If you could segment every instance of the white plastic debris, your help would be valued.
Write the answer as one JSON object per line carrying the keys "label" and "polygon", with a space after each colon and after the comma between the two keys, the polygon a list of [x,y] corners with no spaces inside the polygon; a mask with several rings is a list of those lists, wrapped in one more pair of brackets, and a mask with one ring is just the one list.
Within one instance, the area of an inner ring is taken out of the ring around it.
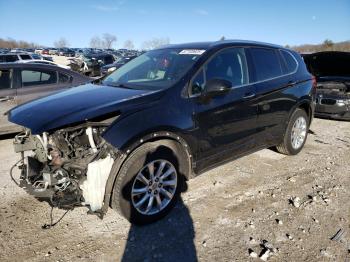
{"label": "white plastic debris", "polygon": [[101,209],[103,204],[104,197],[106,184],[111,169],[114,161],[112,157],[109,154],[106,158],[102,159],[92,162],[88,165],[87,177],[82,183],[81,181],[80,187],[83,192],[83,196],[85,200],[85,204],[90,205],[91,211],[95,211]]}
{"label": "white plastic debris", "polygon": [[270,255],[270,251],[271,250],[267,249],[260,255],[260,259],[264,261],[268,261],[266,260],[268,259]]}
{"label": "white plastic debris", "polygon": [[299,208],[301,204],[300,202],[300,198],[298,197],[292,197],[290,200],[294,207]]}
{"label": "white plastic debris", "polygon": [[92,149],[95,154],[98,151],[95,144],[93,137],[93,132],[91,127],[88,127],[86,130],[86,134],[88,137],[89,142]]}
{"label": "white plastic debris", "polygon": [[258,256],[258,254],[252,250],[249,250],[249,255],[250,257],[257,258]]}

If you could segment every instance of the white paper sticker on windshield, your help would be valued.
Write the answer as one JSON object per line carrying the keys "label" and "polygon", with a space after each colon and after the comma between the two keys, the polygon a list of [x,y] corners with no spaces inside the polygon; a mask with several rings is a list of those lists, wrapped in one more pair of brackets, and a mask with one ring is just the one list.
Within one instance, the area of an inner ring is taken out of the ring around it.
{"label": "white paper sticker on windshield", "polygon": [[196,49],[186,49],[182,50],[179,54],[186,55],[202,55],[205,51],[206,50]]}

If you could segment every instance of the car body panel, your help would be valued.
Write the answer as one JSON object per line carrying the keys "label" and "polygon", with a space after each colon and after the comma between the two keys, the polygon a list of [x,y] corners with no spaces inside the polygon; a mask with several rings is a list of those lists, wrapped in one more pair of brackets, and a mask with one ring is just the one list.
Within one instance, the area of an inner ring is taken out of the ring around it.
{"label": "car body panel", "polygon": [[[99,116],[115,112],[117,116],[126,102],[130,102],[131,99],[141,98],[146,95],[152,93],[149,91],[128,89],[108,86],[99,86],[91,84],[88,84],[73,88],[45,97],[33,101],[12,109],[9,115],[9,120],[17,124],[25,126],[31,129],[34,134],[37,134],[74,123],[92,119]],[[63,115],[60,108],[65,108]],[[37,118],[38,114],[40,114],[41,118]]]}

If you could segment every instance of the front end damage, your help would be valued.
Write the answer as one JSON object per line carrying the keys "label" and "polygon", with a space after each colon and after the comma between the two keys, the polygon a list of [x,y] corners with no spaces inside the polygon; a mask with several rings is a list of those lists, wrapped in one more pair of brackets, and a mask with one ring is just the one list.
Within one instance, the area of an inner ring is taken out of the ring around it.
{"label": "front end damage", "polygon": [[319,82],[317,86],[317,90],[316,107],[315,116],[329,118],[337,119],[350,120],[350,81],[339,81],[341,80],[336,81],[332,79],[331,81],[327,81]]}
{"label": "front end damage", "polygon": [[115,148],[109,145],[101,136],[107,126],[101,123],[87,123],[75,127],[71,127],[60,129],[51,133],[44,132],[42,135],[32,135],[29,130],[17,135],[14,140],[14,147],[16,152],[21,153],[22,159],[20,167],[21,171],[19,185],[29,193],[41,200],[47,201],[51,206],[66,209],[70,209],[76,206],[88,206],[92,212],[103,215],[101,209],[103,205],[106,185],[111,169],[117,154]]}
{"label": "front end damage", "polygon": [[350,72],[349,68],[350,58],[350,52],[325,51],[316,53],[303,55],[304,60],[310,73],[311,73],[316,77],[317,85],[315,116],[319,117],[337,119],[346,120],[350,120]]}

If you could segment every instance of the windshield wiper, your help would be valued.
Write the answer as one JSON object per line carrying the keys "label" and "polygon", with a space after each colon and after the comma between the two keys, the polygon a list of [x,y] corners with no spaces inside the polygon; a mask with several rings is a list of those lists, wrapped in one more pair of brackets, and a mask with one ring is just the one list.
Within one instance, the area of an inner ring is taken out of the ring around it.
{"label": "windshield wiper", "polygon": [[119,87],[124,88],[131,89],[133,88],[129,86],[124,83],[120,83],[106,82],[101,83],[108,86],[117,87]]}

